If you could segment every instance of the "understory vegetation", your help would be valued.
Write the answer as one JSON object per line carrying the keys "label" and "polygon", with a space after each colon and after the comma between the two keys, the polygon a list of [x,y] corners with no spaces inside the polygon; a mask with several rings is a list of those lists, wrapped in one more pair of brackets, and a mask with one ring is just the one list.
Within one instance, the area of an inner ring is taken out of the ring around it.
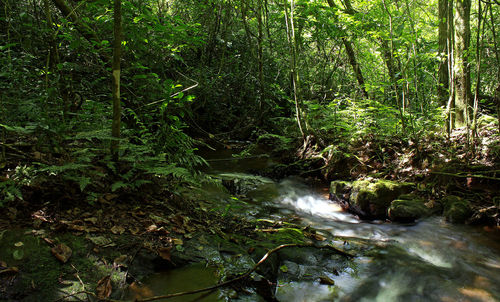
{"label": "understory vegetation", "polygon": [[[223,186],[222,180],[208,173],[211,162],[204,157],[208,151],[230,151],[235,159],[269,155],[275,165],[250,172],[276,179],[299,175],[314,185],[339,180],[351,181],[380,179],[415,183],[419,196],[432,202],[454,194],[471,202],[473,213],[467,223],[500,226],[500,51],[498,42],[500,31],[500,6],[498,1],[468,0],[206,0],[194,1],[172,0],[145,1],[133,0],[34,0],[28,1],[0,0],[0,210],[0,226],[30,226],[59,221],[55,231],[103,232],[124,221],[125,216],[106,216],[110,207],[141,221],[129,230],[131,234],[151,235],[148,223],[173,225],[180,230],[192,225],[222,236],[229,231],[247,233],[255,227],[255,222],[241,222],[227,213],[244,202],[235,197],[232,205],[207,204],[203,191],[208,186]],[[66,223],[83,213],[109,221],[91,230],[78,222]],[[167,233],[162,233],[162,245],[183,246],[167,238]],[[160,211],[169,217],[162,220]]]}

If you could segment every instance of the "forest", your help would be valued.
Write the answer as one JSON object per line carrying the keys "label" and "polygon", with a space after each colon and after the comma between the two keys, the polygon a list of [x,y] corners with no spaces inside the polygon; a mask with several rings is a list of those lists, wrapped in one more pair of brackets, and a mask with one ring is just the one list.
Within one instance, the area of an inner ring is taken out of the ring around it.
{"label": "forest", "polygon": [[0,0],[0,301],[500,301],[500,41],[500,1],[491,0]]}

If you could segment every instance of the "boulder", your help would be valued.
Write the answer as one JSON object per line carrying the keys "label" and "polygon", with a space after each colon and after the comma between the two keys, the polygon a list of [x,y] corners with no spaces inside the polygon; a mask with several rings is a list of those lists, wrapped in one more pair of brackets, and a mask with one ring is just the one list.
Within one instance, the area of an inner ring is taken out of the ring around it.
{"label": "boulder", "polygon": [[431,214],[431,211],[427,207],[424,200],[415,195],[410,194],[406,194],[400,196],[396,199],[392,201],[390,206],[388,209],[388,216],[392,221],[401,222],[413,222],[418,219],[427,216]]}
{"label": "boulder", "polygon": [[346,209],[366,219],[383,219],[387,218],[387,210],[391,204],[391,202],[401,195],[410,192],[414,186],[412,183],[403,183],[380,179],[373,179],[371,180],[362,180],[351,182],[334,181],[331,185],[330,190],[333,199],[337,201]]}
{"label": "boulder", "polygon": [[443,198],[441,202],[444,206],[444,210],[443,214],[447,221],[454,223],[465,223],[466,220],[472,216],[472,210],[470,202],[457,196],[451,195]]}

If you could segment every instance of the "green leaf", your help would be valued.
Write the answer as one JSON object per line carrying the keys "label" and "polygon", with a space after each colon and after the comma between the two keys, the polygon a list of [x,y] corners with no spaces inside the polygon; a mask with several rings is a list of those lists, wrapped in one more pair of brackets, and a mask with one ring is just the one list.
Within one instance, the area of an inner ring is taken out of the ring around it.
{"label": "green leaf", "polygon": [[24,251],[22,250],[15,250],[13,253],[13,258],[16,260],[22,260],[24,257]]}
{"label": "green leaf", "polygon": [[285,273],[288,272],[288,267],[286,265],[282,265],[281,267],[280,265],[280,270]]}
{"label": "green leaf", "polygon": [[125,187],[127,187],[127,183],[126,185],[123,181],[118,181],[114,183],[113,183],[111,187],[112,192],[114,192],[119,189]]}

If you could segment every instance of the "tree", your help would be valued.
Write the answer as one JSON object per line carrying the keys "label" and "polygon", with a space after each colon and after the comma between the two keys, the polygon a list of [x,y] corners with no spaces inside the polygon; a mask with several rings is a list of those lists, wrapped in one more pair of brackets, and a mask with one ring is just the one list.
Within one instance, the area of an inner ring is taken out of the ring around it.
{"label": "tree", "polygon": [[111,153],[116,162],[119,158],[119,141],[120,137],[121,115],[120,92],[120,75],[121,67],[120,69],[121,49],[122,32],[121,17],[121,0],[114,0],[114,30],[113,51],[112,74],[112,93],[113,111],[112,130]]}
{"label": "tree", "polygon": [[297,40],[295,35],[294,18],[294,13],[295,7],[294,0],[291,0],[290,5],[290,15],[288,12],[288,0],[284,0],[284,7],[286,27],[287,37],[289,45],[290,55],[290,63],[291,81],[293,93],[293,97],[295,105],[296,116],[297,122],[302,138],[306,137],[303,124],[302,117],[302,101],[299,94],[300,89],[299,82],[299,78],[297,68]]}
{"label": "tree", "polygon": [[[344,33],[345,36],[342,38],[342,42],[344,45],[348,56],[349,62],[352,67],[359,85],[362,94],[365,98],[369,98],[365,88],[365,82],[360,66],[357,61],[355,53],[351,42],[346,36],[348,34]],[[328,5],[332,8],[338,9],[333,0],[328,0]],[[350,1],[346,1],[347,11],[352,13],[354,11],[350,5]]]}
{"label": "tree", "polygon": [[438,79],[437,96],[439,104],[446,106],[448,100],[449,94],[449,79],[448,58],[447,60],[448,52],[448,20],[450,16],[448,14],[448,4],[449,0],[439,0],[438,3],[439,32],[438,33],[438,56],[439,60]]}
{"label": "tree", "polygon": [[471,87],[470,65],[469,61],[470,31],[470,20],[471,0],[456,0],[456,9],[454,21],[455,25],[455,38],[454,61],[455,85],[455,120],[458,125],[469,125],[470,119],[470,111],[472,106]]}

